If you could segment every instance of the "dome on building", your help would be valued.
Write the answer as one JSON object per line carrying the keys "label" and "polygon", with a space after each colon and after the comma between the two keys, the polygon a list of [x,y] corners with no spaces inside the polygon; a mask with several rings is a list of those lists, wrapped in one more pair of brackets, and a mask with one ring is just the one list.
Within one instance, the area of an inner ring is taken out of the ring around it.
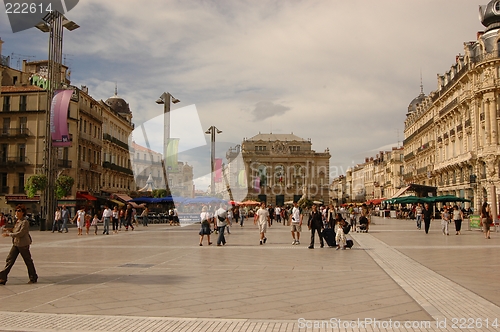
{"label": "dome on building", "polygon": [[421,94],[412,100],[408,107],[408,113],[412,113],[416,111],[418,106],[422,104],[425,99],[425,96],[422,92]]}
{"label": "dome on building", "polygon": [[496,28],[500,28],[500,0],[492,0],[485,6],[479,6],[479,14],[481,23],[487,28],[486,31]]}
{"label": "dome on building", "polygon": [[129,106],[129,104],[122,98],[115,94],[115,95],[109,98],[104,102],[115,111],[118,113],[131,113]]}

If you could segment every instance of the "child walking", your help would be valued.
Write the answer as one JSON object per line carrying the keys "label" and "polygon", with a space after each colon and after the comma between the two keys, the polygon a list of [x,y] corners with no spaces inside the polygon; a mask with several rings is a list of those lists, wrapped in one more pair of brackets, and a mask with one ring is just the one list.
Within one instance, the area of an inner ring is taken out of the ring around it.
{"label": "child walking", "polygon": [[[98,218],[97,214],[95,214],[91,224],[94,228],[95,235],[97,235],[98,229],[98,222],[100,222],[100,220]],[[88,230],[87,233],[88,235]]]}
{"label": "child walking", "polygon": [[342,216],[339,212],[335,220],[337,226],[335,239],[337,245],[336,250],[340,249],[345,250],[346,248],[346,238],[343,229],[343,227],[347,225],[346,221],[342,218]]}

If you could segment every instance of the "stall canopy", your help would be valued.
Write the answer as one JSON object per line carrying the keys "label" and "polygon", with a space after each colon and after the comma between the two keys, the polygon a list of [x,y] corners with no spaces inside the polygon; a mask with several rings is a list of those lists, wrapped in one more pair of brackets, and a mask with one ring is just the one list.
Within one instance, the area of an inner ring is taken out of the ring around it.
{"label": "stall canopy", "polygon": [[81,192],[77,192],[76,197],[77,200],[82,200],[97,201],[97,198],[87,193]]}

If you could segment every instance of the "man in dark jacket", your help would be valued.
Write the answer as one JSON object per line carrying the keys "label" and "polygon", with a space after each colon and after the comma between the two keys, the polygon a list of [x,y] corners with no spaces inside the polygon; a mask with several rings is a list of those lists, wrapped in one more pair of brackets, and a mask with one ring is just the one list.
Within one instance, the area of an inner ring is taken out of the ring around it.
{"label": "man in dark jacket", "polygon": [[323,248],[324,244],[322,236],[322,231],[324,226],[323,223],[322,216],[321,212],[319,212],[316,205],[312,205],[312,211],[309,217],[308,223],[308,227],[311,232],[311,240],[310,244],[309,249],[313,249],[314,247],[314,237],[316,231],[318,235],[320,240],[320,247]]}
{"label": "man in dark jacket", "polygon": [[428,203],[425,203],[424,209],[423,209],[422,213],[424,221],[425,231],[426,234],[428,234],[429,229],[431,221],[432,218],[433,220],[433,216],[431,208]]}

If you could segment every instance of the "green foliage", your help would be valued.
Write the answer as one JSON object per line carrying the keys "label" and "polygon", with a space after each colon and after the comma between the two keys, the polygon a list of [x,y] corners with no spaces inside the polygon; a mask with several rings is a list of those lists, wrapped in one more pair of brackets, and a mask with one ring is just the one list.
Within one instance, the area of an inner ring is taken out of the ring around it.
{"label": "green foliage", "polygon": [[48,181],[46,175],[42,174],[37,174],[30,176],[26,182],[24,189],[26,193],[29,198],[33,198],[38,191],[42,191],[46,189],[48,184]]}
{"label": "green foliage", "polygon": [[55,185],[55,194],[57,199],[67,196],[71,193],[72,186],[74,185],[74,180],[72,177],[65,175],[60,175],[57,179]]}
{"label": "green foliage", "polygon": [[152,196],[155,198],[160,198],[168,196],[168,191],[165,189],[156,189],[152,191]]}

